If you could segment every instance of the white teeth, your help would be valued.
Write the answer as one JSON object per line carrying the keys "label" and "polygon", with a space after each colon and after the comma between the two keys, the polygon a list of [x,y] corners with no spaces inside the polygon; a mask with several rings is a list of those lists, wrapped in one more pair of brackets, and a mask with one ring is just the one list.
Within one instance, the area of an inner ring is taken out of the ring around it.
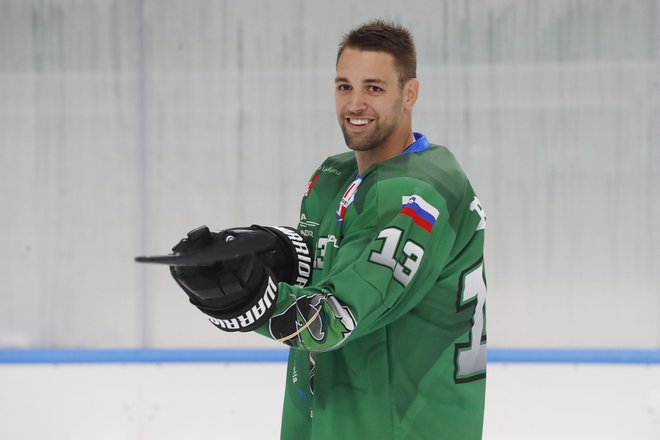
{"label": "white teeth", "polygon": [[349,118],[349,122],[354,125],[365,125],[370,122],[369,121],[368,119],[355,119]]}

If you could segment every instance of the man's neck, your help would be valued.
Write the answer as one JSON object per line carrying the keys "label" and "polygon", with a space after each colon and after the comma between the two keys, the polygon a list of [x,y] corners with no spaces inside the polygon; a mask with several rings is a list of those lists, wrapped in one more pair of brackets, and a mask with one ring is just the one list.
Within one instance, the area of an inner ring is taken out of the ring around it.
{"label": "man's neck", "polygon": [[367,169],[376,163],[379,163],[400,155],[402,152],[416,141],[412,131],[406,131],[408,132],[398,136],[394,136],[387,140],[384,144],[370,150],[364,151],[356,151],[355,153],[359,174],[363,176]]}

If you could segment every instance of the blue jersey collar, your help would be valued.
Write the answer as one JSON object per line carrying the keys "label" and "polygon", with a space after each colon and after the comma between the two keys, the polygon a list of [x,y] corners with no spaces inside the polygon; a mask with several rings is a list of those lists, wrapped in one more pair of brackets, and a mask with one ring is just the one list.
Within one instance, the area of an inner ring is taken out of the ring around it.
{"label": "blue jersey collar", "polygon": [[402,154],[414,153],[418,153],[423,151],[429,148],[430,144],[426,136],[421,133],[417,132],[412,132],[415,138],[415,142],[403,151]]}

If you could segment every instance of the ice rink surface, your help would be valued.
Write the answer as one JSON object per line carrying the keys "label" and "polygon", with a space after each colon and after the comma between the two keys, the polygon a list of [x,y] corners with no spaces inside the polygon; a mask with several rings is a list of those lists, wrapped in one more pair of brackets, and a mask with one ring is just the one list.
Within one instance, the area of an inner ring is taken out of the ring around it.
{"label": "ice rink surface", "polygon": [[[161,440],[214,438],[219,439],[278,439],[286,363],[272,363],[112,364],[70,365],[64,364],[0,365],[0,439],[23,440],[43,439],[58,440]],[[484,440],[651,440],[660,438],[660,365],[544,364],[515,364],[498,363],[489,366]],[[448,439],[439,432],[437,439]]]}

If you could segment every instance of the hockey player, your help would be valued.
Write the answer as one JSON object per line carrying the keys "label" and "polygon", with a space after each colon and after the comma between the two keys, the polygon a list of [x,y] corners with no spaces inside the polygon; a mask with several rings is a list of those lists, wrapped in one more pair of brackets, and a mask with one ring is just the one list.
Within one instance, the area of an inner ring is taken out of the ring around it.
{"label": "hockey player", "polygon": [[300,222],[297,228],[256,227],[227,229],[216,234],[203,227],[193,231],[173,249],[176,255],[184,256],[223,246],[233,257],[218,264],[191,267],[171,266],[172,275],[196,306],[211,317],[212,324],[225,331],[254,331],[290,346],[281,439],[379,439],[442,439],[465,440],[482,438],[486,368],[486,287],[483,254],[485,213],[469,182],[453,155],[444,147],[431,144],[424,135],[412,131],[412,112],[419,93],[414,43],[408,31],[397,25],[375,20],[351,31],[341,41],[336,64],[335,95],[337,118],[350,151],[328,158],[312,175],[301,204]]}

